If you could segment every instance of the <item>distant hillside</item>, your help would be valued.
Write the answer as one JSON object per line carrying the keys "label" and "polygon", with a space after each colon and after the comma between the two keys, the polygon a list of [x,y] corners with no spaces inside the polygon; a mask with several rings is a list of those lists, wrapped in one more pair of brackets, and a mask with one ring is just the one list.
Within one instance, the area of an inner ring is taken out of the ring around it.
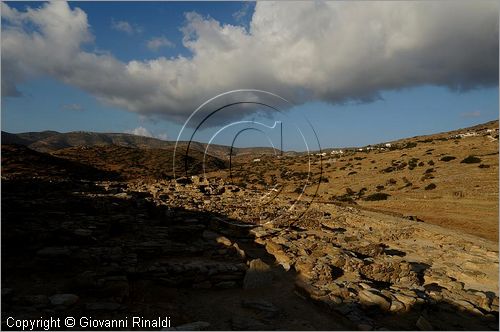
{"label": "distant hillside", "polygon": [[52,131],[36,132],[32,132],[13,134],[2,131],[2,144],[18,144],[27,146],[32,149],[41,152],[50,152],[66,148],[80,146],[100,146],[115,145],[134,148],[163,148],[170,147],[176,143],[168,142],[153,138],[122,133],[105,133],[83,132],[77,132],[61,133]]}
{"label": "distant hillside", "polygon": [[[159,139],[123,133],[105,133],[85,132],[79,131],[75,132],[61,133],[53,131],[33,132],[20,133],[16,134],[2,131],[2,144],[16,144],[26,146],[33,150],[40,152],[53,152],[68,148],[79,147],[110,146],[115,146],[140,149],[172,149],[175,145],[175,141],[164,141]],[[498,128],[499,121],[495,120],[482,124],[456,130],[428,135],[417,136],[409,138],[402,138],[398,140],[387,142],[393,145],[402,145],[412,142],[419,142],[443,139],[468,132],[482,132],[494,128]],[[249,148],[233,148],[233,155],[253,157],[253,156],[274,154],[275,152],[271,147],[251,147]],[[208,155],[227,161],[230,151],[229,146],[211,144],[207,151]],[[199,142],[190,142],[190,153],[193,151],[204,153],[207,145]],[[186,141],[179,142],[180,153],[185,153]],[[297,152],[289,151],[284,154],[288,156],[301,155],[305,153],[301,152]],[[328,147],[321,151],[328,153],[335,149]],[[357,149],[354,147],[341,147],[341,149]],[[382,143],[372,145],[372,146],[381,145]],[[277,149],[275,153],[280,153]]]}
{"label": "distant hillside", "polygon": [[[463,135],[467,133],[473,133],[477,135],[489,135],[488,130],[497,129],[499,128],[499,120],[495,120],[469,127],[457,129],[455,130],[426,135],[422,135],[411,137],[401,138],[397,140],[381,142],[375,144],[367,145],[372,147],[379,146],[385,146],[385,143],[389,143],[393,147],[403,147],[409,143],[417,143],[430,142],[436,140],[446,140],[457,135]],[[329,153],[335,150],[341,149],[344,150],[356,150],[360,147],[339,147],[335,148],[328,148],[322,149],[322,152]],[[498,140],[498,131],[492,137]],[[319,151],[313,151],[316,153]]]}
{"label": "distant hillside", "polygon": [[69,179],[67,178],[94,180],[101,180],[105,179],[116,180],[121,178],[118,173],[104,169],[99,169],[89,164],[85,164],[75,160],[70,160],[32,150],[23,145],[11,145],[3,144],[1,157],[2,167],[2,177],[13,178],[46,178],[50,179],[57,178]]}
{"label": "distant hillside", "polygon": [[[106,133],[84,132],[79,131],[75,132],[61,133],[53,131],[33,132],[20,133],[16,134],[2,131],[2,144],[16,144],[26,146],[35,151],[49,153],[64,149],[75,147],[114,146],[141,149],[172,149],[175,145],[175,141],[164,141],[159,139],[123,133]],[[222,159],[227,159],[231,147],[212,144],[207,151],[209,155]],[[267,154],[274,153],[272,148],[262,147],[256,147],[254,148],[233,148],[233,154]],[[195,151],[204,152],[206,148],[206,143],[191,142],[190,147],[190,151]],[[187,146],[187,142],[179,142],[181,147]],[[180,151],[186,151],[181,149]]]}
{"label": "distant hillside", "polygon": [[[117,173],[123,178],[129,179],[138,178],[163,179],[173,177],[172,166],[173,168],[173,147],[162,149],[142,149],[113,145],[107,146],[73,147],[59,150],[51,153],[53,156],[77,162],[94,167],[100,170]],[[187,157],[182,153],[176,153],[176,176],[183,176],[187,170],[188,175],[199,174],[203,172],[203,154],[198,150],[192,150]],[[208,155],[205,159],[205,170],[208,172],[228,168],[228,162],[216,157]]]}

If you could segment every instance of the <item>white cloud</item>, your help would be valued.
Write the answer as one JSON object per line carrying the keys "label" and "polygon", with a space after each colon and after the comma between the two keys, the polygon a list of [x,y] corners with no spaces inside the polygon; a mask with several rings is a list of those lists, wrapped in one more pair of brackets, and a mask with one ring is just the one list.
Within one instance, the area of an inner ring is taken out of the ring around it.
{"label": "white cloud", "polygon": [[152,133],[148,130],[145,128],[141,126],[138,127],[132,130],[125,132],[127,133],[139,136],[149,137],[153,137]]}
{"label": "white cloud", "polygon": [[164,141],[168,140],[168,135],[166,133],[162,133],[160,134],[159,134],[155,137],[159,138],[157,139],[166,140]]}
{"label": "white cloud", "polygon": [[131,130],[125,131],[125,133],[146,137],[155,138],[167,141],[168,137],[167,133],[161,133],[156,135],[150,132],[149,130],[142,126],[140,126],[136,128]]}
{"label": "white cloud", "polygon": [[461,114],[462,117],[467,118],[476,118],[481,116],[481,112],[478,110],[474,110],[476,111],[469,112],[465,112]]}
{"label": "white cloud", "polygon": [[143,29],[139,26],[122,20],[116,21],[112,18],[111,25],[112,29],[119,31],[124,32],[130,35],[137,33],[141,33]]}
{"label": "white cloud", "polygon": [[174,47],[175,45],[171,41],[164,37],[154,37],[147,41],[147,47],[151,50],[156,52],[157,51],[161,48],[166,47]]}
{"label": "white cloud", "polygon": [[17,84],[37,75],[46,75],[89,92],[105,103],[147,116],[155,114],[182,121],[205,100],[225,91],[241,88],[256,88],[276,93],[296,103],[317,100],[335,103],[351,100],[369,101],[377,98],[380,91],[429,84],[462,90],[498,84],[498,3],[494,1],[446,2],[257,2],[249,28],[225,24],[195,13],[186,13],[186,24],[183,28],[183,45],[191,51],[192,57],[160,58],[151,60],[123,62],[111,55],[84,51],[81,45],[92,41],[86,14],[78,8],[71,9],[65,2],[44,3],[40,8],[19,12],[2,2],[2,17],[6,22],[2,28],[2,93],[15,96]]}

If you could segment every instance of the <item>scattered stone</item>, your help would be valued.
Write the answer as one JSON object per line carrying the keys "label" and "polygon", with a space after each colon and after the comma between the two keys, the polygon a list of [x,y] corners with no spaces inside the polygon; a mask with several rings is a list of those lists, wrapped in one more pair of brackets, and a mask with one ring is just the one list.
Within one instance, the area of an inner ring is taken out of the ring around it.
{"label": "scattered stone", "polygon": [[374,290],[361,290],[358,295],[361,303],[367,306],[377,306],[381,309],[385,311],[389,310],[391,306],[390,300],[387,299],[383,296],[379,294]]}
{"label": "scattered stone", "polygon": [[237,283],[234,281],[224,281],[216,284],[215,285],[216,288],[222,288],[224,289],[233,288],[237,287]]}
{"label": "scattered stone", "polygon": [[265,263],[259,259],[255,259],[250,261],[248,270],[246,272],[243,282],[243,288],[248,289],[266,287],[270,286],[272,282],[273,276],[269,265]]}
{"label": "scattered stone", "polygon": [[67,248],[63,247],[49,247],[41,249],[40,250],[36,252],[38,256],[46,258],[50,258],[69,257],[71,253],[71,252],[72,251]]}
{"label": "scattered stone", "polygon": [[258,312],[262,315],[263,318],[271,318],[275,316],[278,312],[278,309],[271,303],[267,301],[263,300],[243,300],[242,303],[242,307],[254,310]]}
{"label": "scattered stone", "polygon": [[87,310],[94,311],[115,311],[121,308],[121,305],[117,303],[111,302],[98,302],[96,303],[87,303],[85,307],[86,307]]}
{"label": "scattered stone", "polygon": [[43,307],[49,304],[50,303],[49,298],[45,295],[26,295],[19,297],[16,302],[26,305],[30,305],[38,307]]}
{"label": "scattered stone", "polygon": [[220,236],[215,239],[218,244],[221,244],[227,247],[230,247],[232,244],[232,242],[227,238],[223,236]]}
{"label": "scattered stone", "polygon": [[79,298],[77,295],[73,294],[56,294],[54,295],[49,297],[49,299],[52,305],[59,306],[70,306],[78,302]]}
{"label": "scattered stone", "polygon": [[369,331],[373,330],[373,327],[371,325],[365,324],[358,324],[357,327],[359,330],[364,331]]}
{"label": "scattered stone", "polygon": [[392,312],[400,312],[405,311],[406,308],[404,304],[401,302],[397,300],[392,300],[391,303],[390,309],[388,309]]}
{"label": "scattered stone", "polygon": [[92,235],[92,230],[86,229],[76,229],[74,232],[75,235],[83,237],[88,237]]}
{"label": "scattered stone", "polygon": [[422,331],[433,331],[433,327],[424,316],[420,316],[417,321],[416,324],[417,328]]}
{"label": "scattered stone", "polygon": [[239,316],[233,316],[231,320],[231,323],[233,330],[271,330],[270,328],[265,326],[261,321],[245,316],[241,316],[237,315]]}
{"label": "scattered stone", "polygon": [[199,331],[208,330],[208,329],[211,325],[210,323],[202,321],[196,321],[198,322],[193,322],[180,325],[176,327],[164,328],[160,330],[162,331]]}

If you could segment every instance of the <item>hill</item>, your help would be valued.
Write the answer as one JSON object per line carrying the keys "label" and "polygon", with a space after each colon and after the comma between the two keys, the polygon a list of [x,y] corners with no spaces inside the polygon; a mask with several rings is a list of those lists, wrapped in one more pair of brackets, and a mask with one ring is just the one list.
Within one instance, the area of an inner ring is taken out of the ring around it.
{"label": "hill", "polygon": [[106,133],[84,132],[75,132],[61,133],[53,131],[33,132],[14,134],[2,131],[2,144],[19,144],[28,146],[30,149],[42,152],[51,152],[66,148],[78,146],[102,146],[115,145],[133,148],[162,148],[171,147],[174,143],[153,138],[122,133]]}
{"label": "hill", "polygon": [[[304,195],[321,204],[345,204],[393,215],[403,216],[413,220],[420,220],[493,240],[498,242],[498,147],[498,121],[493,121],[485,124],[438,134],[406,138],[391,142],[389,147],[378,145],[348,149],[341,151],[325,152],[321,155],[284,157],[277,160],[269,156],[261,158],[259,162],[241,162],[233,173],[233,181],[253,189],[262,189],[277,185],[283,188],[282,193],[294,198],[300,193],[309,173],[314,182],[321,178],[321,183],[317,192],[314,185],[307,186]],[[226,172],[219,172],[217,176],[223,176]],[[236,162],[242,160],[237,157]]]}
{"label": "hill", "polygon": [[[14,133],[9,133],[2,130],[2,144],[14,144],[26,146],[35,151],[49,153],[69,148],[78,147],[116,146],[139,149],[168,149],[172,150],[175,146],[175,141],[166,141],[154,138],[123,133],[108,133],[86,132],[80,131],[64,133],[53,131]],[[222,145],[211,144],[207,151],[209,155],[222,159],[227,159],[230,152],[230,147]],[[274,154],[273,148],[263,147],[240,148],[235,147],[232,154]],[[190,151],[195,150],[204,153],[206,149],[207,144],[194,141],[190,143]],[[185,153],[186,141],[178,142]]]}
{"label": "hill", "polygon": [[9,144],[11,145],[4,144],[2,147],[2,179],[14,179],[18,178],[31,179],[73,179],[96,180],[120,180],[119,174],[115,172],[96,168],[91,165],[82,163],[75,160],[70,160],[35,151],[21,145]]}

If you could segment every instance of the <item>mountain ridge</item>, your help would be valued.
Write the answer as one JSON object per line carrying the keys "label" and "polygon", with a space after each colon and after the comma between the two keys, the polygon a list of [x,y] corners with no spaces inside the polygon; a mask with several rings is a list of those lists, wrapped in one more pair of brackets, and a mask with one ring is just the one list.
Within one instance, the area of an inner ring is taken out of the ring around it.
{"label": "mountain ridge", "polygon": [[[34,132],[12,133],[4,131],[1,132],[2,144],[17,144],[26,146],[38,152],[53,152],[67,148],[85,146],[104,146],[114,145],[126,147],[145,149],[170,149],[174,147],[176,143],[175,141],[167,141],[156,138],[125,133],[104,133],[98,132],[76,131],[61,133],[61,132],[46,130],[48,131]],[[494,120],[472,126],[438,133],[409,137],[405,137],[395,140],[388,141],[383,143],[397,143],[426,139],[430,137],[438,138],[442,136],[457,134],[465,131],[478,130],[489,128],[498,128],[498,124],[499,120]],[[260,153],[267,154],[276,152],[273,148],[267,147],[252,147],[240,148],[234,147],[232,151],[236,154],[256,154]],[[209,154],[219,158],[223,158],[228,156],[231,146],[211,144],[207,152]],[[204,152],[208,143],[193,141],[190,144],[190,148]],[[329,152],[337,148],[330,147],[322,149],[323,152]],[[179,141],[180,146],[187,146],[188,141]],[[292,151],[285,151],[286,154],[300,154],[300,152]],[[343,149],[353,149],[358,147],[340,147]],[[366,146],[384,144],[380,143],[372,144]]]}

